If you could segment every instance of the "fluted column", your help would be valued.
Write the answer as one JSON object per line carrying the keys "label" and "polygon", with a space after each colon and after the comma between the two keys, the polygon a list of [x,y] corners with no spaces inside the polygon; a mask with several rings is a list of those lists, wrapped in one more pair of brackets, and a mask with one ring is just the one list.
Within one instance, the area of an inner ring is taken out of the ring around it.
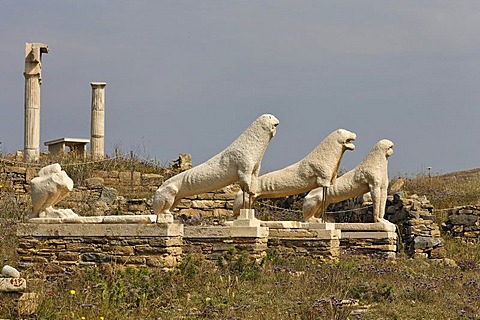
{"label": "fluted column", "polygon": [[24,161],[29,162],[38,161],[40,156],[40,97],[41,75],[41,61],[42,53],[48,53],[48,46],[40,43],[25,43],[25,70],[24,74],[25,78],[25,91],[24,104],[25,110],[24,121]]}
{"label": "fluted column", "polygon": [[105,106],[105,90],[106,82],[91,82],[92,91],[91,114],[91,146],[90,144],[92,158],[97,159],[102,159],[104,156],[104,140]]}

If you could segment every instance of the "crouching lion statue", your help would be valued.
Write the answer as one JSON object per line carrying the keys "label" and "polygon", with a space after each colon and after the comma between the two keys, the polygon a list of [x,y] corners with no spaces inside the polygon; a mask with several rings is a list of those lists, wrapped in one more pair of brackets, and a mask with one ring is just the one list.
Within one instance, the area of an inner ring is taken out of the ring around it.
{"label": "crouching lion statue", "polygon": [[[338,178],[333,186],[327,189],[326,206],[359,196],[369,192],[371,193],[373,204],[373,208],[374,222],[384,222],[385,207],[387,198],[388,178],[388,159],[393,153],[393,149],[394,143],[385,139],[380,141],[376,144],[365,158],[357,167]],[[323,213],[322,200],[323,202],[322,188],[318,188],[311,191],[305,198],[303,206],[303,211],[305,222],[314,217],[319,219]],[[329,216],[325,219],[330,222],[334,222],[334,216]]]}
{"label": "crouching lion statue", "polygon": [[[257,190],[251,197],[250,202],[253,204],[257,199],[266,198],[278,198],[306,192],[318,187],[328,187],[334,182],[343,153],[347,150],[354,150],[355,146],[352,142],[357,138],[355,134],[344,129],[338,129],[327,136],[313,151],[300,161],[283,169],[268,173],[259,177],[257,181]],[[238,192],[234,201],[233,210],[235,214],[239,213],[243,203],[244,195],[242,190]]]}
{"label": "crouching lion statue", "polygon": [[179,174],[165,181],[156,191],[153,200],[153,209],[156,214],[170,214],[172,209],[176,207],[182,198],[219,189],[239,181],[241,189],[247,193],[251,193],[256,187],[256,180],[260,171],[261,161],[265,151],[270,141],[276,133],[276,128],[279,123],[278,119],[274,116],[269,114],[264,114],[258,118],[231,144],[224,150],[210,159],[203,163]]}

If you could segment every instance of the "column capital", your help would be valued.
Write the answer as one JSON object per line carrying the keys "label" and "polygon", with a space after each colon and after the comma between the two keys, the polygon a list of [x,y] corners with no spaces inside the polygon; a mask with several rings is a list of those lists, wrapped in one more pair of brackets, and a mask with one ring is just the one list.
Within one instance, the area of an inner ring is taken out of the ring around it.
{"label": "column capital", "polygon": [[106,82],[91,82],[90,84],[92,88],[92,89],[99,88],[104,88],[106,86]]}

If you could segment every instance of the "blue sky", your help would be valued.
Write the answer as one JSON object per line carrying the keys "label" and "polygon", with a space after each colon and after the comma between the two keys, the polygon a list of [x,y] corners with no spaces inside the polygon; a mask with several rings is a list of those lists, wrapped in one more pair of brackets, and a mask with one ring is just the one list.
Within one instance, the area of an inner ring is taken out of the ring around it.
{"label": "blue sky", "polygon": [[50,53],[43,56],[43,78],[41,104],[41,143],[60,137],[89,138],[91,89],[90,82],[106,81],[106,152],[110,154],[115,147],[166,163],[183,153],[191,153],[195,164],[199,164],[224,149],[260,114],[272,112],[281,122],[263,160],[263,171],[270,171],[284,167],[304,157],[332,131],[343,127],[357,134],[356,150],[345,154],[341,166],[349,170],[356,166],[379,139],[387,138],[395,143],[395,153],[389,161],[391,176],[420,173],[430,166],[433,172],[443,173],[480,167],[480,150],[478,146],[480,110],[480,3],[475,1],[257,1],[3,1],[0,13],[0,66],[0,139],[3,152],[12,152],[23,148],[24,78],[24,42],[41,42],[49,45]]}

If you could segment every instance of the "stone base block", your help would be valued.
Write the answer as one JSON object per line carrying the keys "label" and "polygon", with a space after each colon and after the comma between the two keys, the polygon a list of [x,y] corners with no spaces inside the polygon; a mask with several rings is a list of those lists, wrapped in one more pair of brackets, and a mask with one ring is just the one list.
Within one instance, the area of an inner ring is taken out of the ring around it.
{"label": "stone base block", "polygon": [[26,280],[23,278],[0,278],[0,292],[24,292],[26,289]]}
{"label": "stone base block", "polygon": [[30,223],[41,224],[99,224],[103,223],[108,224],[123,224],[121,223],[130,224],[148,224],[160,222],[169,223],[173,222],[173,215],[170,220],[168,217],[162,217],[163,220],[158,220],[157,215],[114,215],[112,216],[96,216],[60,218],[33,218],[29,220]]}
{"label": "stone base block", "polygon": [[351,250],[355,253],[364,254],[380,253],[390,255],[394,255],[397,251],[397,235],[394,224],[380,222],[382,223],[336,223],[336,227],[341,230],[341,236],[340,245],[341,249]]}
{"label": "stone base block", "polygon": [[185,227],[184,242],[184,252],[188,254],[192,254],[196,255],[200,258],[208,260],[218,260],[233,251],[246,253],[252,259],[259,259],[266,255],[268,232],[268,228],[263,227],[231,226],[193,227]]}
{"label": "stone base block", "polygon": [[17,251],[20,257],[19,267],[40,277],[54,273],[60,273],[70,268],[99,265],[103,263],[108,263],[137,266],[154,266],[169,269],[174,267],[181,261],[183,242],[183,225],[173,223],[157,224],[67,224],[18,224],[17,233],[19,240],[19,246]]}

